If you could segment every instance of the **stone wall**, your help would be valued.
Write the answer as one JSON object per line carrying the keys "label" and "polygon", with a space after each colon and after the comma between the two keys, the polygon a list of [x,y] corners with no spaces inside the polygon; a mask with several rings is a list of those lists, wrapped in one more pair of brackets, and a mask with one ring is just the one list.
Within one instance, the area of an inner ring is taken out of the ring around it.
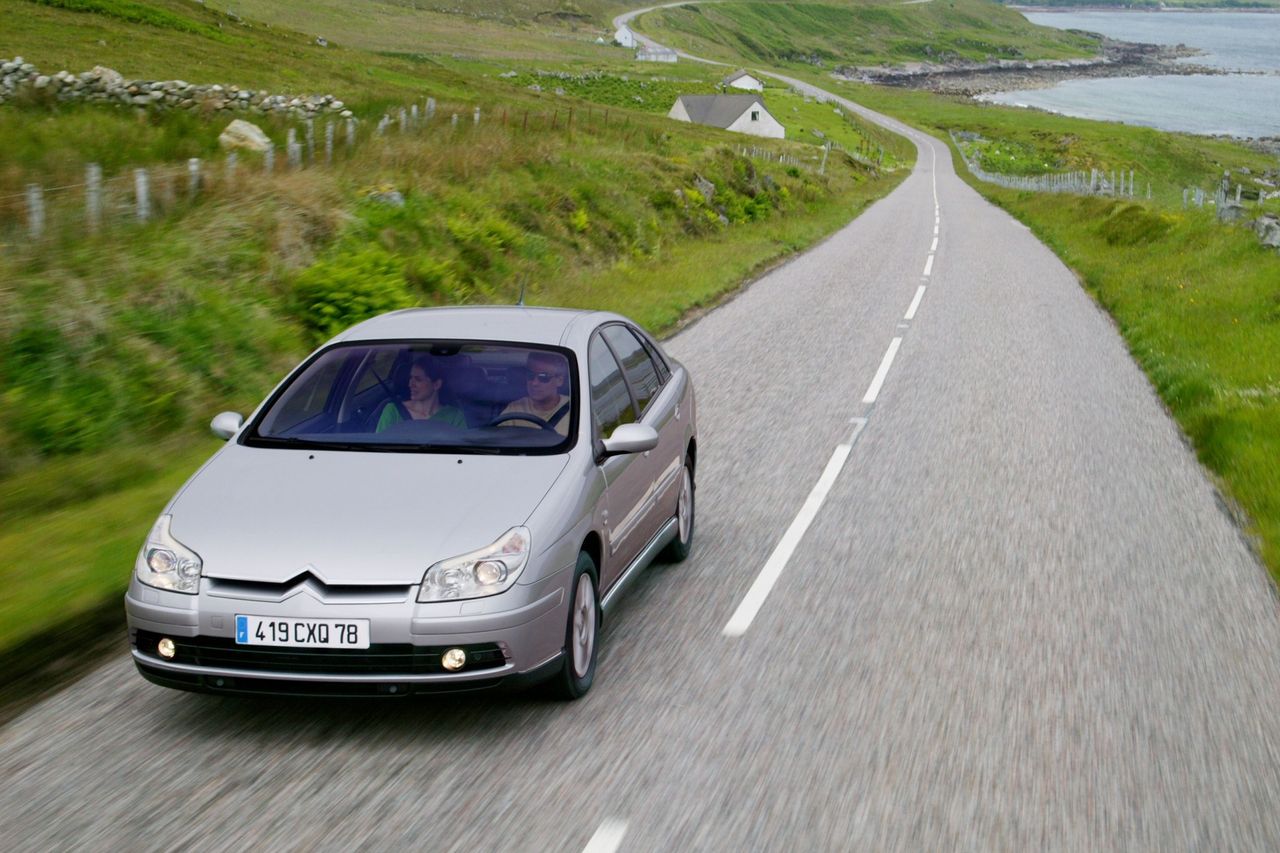
{"label": "stone wall", "polygon": [[331,95],[291,96],[216,84],[193,84],[180,80],[157,81],[128,80],[114,70],[100,66],[79,74],[61,71],[51,75],[44,75],[32,64],[17,56],[11,60],[0,59],[0,105],[26,93],[35,97],[50,97],[60,101],[112,104],[152,109],[176,109],[215,112],[289,116],[304,119],[335,113],[347,118],[352,115],[342,102]]}

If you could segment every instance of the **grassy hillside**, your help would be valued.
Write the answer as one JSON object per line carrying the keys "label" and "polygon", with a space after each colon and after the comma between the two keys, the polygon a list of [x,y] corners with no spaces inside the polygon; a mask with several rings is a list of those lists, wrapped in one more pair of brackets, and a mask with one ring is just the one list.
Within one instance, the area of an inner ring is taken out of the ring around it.
{"label": "grassy hillside", "polygon": [[829,68],[842,65],[874,65],[963,60],[985,61],[1003,59],[1056,59],[1094,55],[1098,43],[1090,36],[1032,25],[1023,16],[989,0],[948,0],[918,4],[865,4],[748,2],[681,6],[647,13],[638,28],[664,42],[699,55],[731,60],[736,57],[777,65],[808,65]]}

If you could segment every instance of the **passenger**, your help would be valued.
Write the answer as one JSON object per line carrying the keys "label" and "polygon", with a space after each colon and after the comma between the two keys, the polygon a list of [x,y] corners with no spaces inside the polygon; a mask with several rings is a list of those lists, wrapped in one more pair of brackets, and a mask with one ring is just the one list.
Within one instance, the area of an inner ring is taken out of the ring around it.
{"label": "passenger", "polygon": [[[457,407],[440,404],[439,393],[444,381],[440,371],[429,356],[423,356],[414,360],[409,377],[409,398],[403,401],[404,408],[413,420],[429,420],[463,428],[467,426],[463,413]],[[384,406],[375,430],[381,432],[404,419],[399,407],[389,403]]]}
{"label": "passenger", "polygon": [[[563,356],[549,352],[531,352],[527,358],[526,396],[511,402],[500,414],[529,414],[549,423],[554,419],[552,426],[557,433],[567,437],[569,396],[560,393],[560,387],[567,374],[567,363]],[[537,423],[528,420],[514,419],[503,422],[502,426],[539,427]]]}

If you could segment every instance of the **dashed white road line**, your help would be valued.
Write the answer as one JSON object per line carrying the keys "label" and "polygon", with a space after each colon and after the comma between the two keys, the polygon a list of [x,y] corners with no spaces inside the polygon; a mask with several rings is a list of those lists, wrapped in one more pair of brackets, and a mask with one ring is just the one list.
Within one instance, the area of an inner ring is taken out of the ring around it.
{"label": "dashed white road line", "polygon": [[926,286],[920,285],[904,317],[905,320],[912,320],[916,314],[926,290]]}
{"label": "dashed white road line", "polygon": [[873,379],[863,399],[863,404],[870,404],[875,402],[903,339],[899,337],[894,337],[891,342]]}
{"label": "dashed white road line", "polygon": [[935,236],[931,244],[930,253],[936,252],[938,245],[938,241],[939,243],[938,237]]}
{"label": "dashed white road line", "polygon": [[799,512],[786,531],[737,609],[723,628],[722,634],[726,637],[739,637],[745,634],[825,500],[846,462],[859,435],[868,422],[865,418],[854,418],[855,427],[848,440],[837,447]]}
{"label": "dashed white road line", "polygon": [[620,845],[627,830],[628,826],[626,821],[615,819],[607,819],[601,824],[584,849],[583,853],[614,853]]}
{"label": "dashed white road line", "polygon": [[926,265],[925,265],[923,273],[924,276],[930,276],[934,259],[934,255],[930,254],[927,259]]}

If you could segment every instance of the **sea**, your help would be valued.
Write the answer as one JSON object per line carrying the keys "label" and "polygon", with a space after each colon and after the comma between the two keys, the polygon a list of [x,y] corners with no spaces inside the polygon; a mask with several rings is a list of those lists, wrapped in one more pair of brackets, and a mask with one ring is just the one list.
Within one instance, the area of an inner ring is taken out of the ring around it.
{"label": "sea", "polygon": [[1170,11],[1117,11],[1023,12],[1032,23],[1059,28],[1087,30],[1125,41],[1173,45],[1182,44],[1202,50],[1203,54],[1181,61],[1233,71],[1225,75],[1170,75],[1067,80],[1047,89],[1011,91],[986,95],[983,100],[1012,105],[1031,106],[1077,117],[1114,121],[1206,135],[1224,134],[1239,137],[1280,137],[1280,13],[1250,12]]}

